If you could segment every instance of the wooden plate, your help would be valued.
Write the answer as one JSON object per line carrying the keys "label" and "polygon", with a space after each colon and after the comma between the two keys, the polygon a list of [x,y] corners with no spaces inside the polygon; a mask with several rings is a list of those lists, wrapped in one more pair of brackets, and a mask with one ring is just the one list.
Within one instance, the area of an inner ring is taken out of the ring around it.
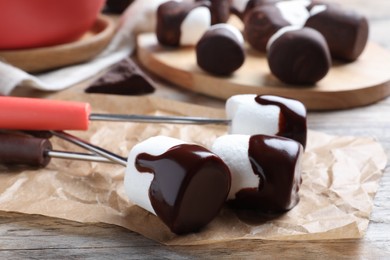
{"label": "wooden plate", "polygon": [[201,70],[196,63],[194,48],[182,48],[178,49],[166,48],[159,45],[153,33],[139,35],[137,42],[137,52],[138,58],[145,68],[165,79],[177,85],[193,91],[222,99],[226,99],[233,95],[246,93],[279,95],[300,100],[311,110],[345,109],[370,104],[390,95],[390,51],[370,42],[358,60],[352,63],[335,63],[326,77],[314,86],[294,86],[283,84],[271,75],[264,55],[247,48],[247,57],[243,66],[230,77],[219,77],[213,76]]}
{"label": "wooden plate", "polygon": [[0,60],[8,63],[28,72],[39,72],[78,63],[86,61],[94,57],[102,51],[106,47],[113,35],[115,30],[115,22],[108,17],[103,15],[100,15],[91,29],[78,40],[70,43],[47,47],[10,51],[0,51]]}

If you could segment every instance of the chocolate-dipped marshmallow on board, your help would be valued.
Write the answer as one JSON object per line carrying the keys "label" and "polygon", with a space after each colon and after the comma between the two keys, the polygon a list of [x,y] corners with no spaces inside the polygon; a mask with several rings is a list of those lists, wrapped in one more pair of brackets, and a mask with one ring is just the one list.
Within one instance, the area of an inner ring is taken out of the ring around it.
{"label": "chocolate-dipped marshmallow on board", "polygon": [[272,5],[266,5],[252,9],[244,19],[244,31],[245,39],[247,40],[251,47],[258,51],[265,52],[267,43],[271,36],[275,33],[280,29],[287,26],[291,25],[282,15],[279,9]]}
{"label": "chocolate-dipped marshmallow on board", "polygon": [[348,10],[334,4],[322,4],[314,2],[314,4],[310,6],[310,18],[306,21],[305,26],[312,28],[320,32],[325,38],[328,44],[332,57],[347,61],[353,61],[357,59],[363,51],[367,43],[369,31],[369,26],[366,18],[362,15],[352,10]]}
{"label": "chocolate-dipped marshmallow on board", "polygon": [[241,67],[245,59],[244,40],[240,31],[231,25],[227,24],[217,24],[210,27],[205,33],[196,45],[196,58],[198,66],[207,72],[212,74],[224,76],[232,73]]}
{"label": "chocolate-dipped marshmallow on board", "polygon": [[289,26],[303,27],[304,24],[309,16],[307,8],[308,1],[304,0],[299,0],[295,1],[279,1],[274,4],[268,4],[253,8],[244,19],[244,31],[245,37],[249,44],[255,49],[262,52],[265,52],[268,41],[276,32],[284,27]]}
{"label": "chocolate-dipped marshmallow on board", "polygon": [[179,1],[168,1],[159,5],[157,11],[156,34],[158,42],[162,45],[166,46],[175,47],[183,46],[187,45],[194,46],[207,29],[211,26],[211,14],[209,8],[209,3],[206,1],[193,2]]}
{"label": "chocolate-dipped marshmallow on board", "polygon": [[267,59],[269,68],[273,75],[281,81],[290,84],[310,85],[314,84],[326,76],[331,67],[332,62],[328,46],[326,41],[322,34],[315,30],[310,28],[302,28],[291,26],[281,29],[270,38],[267,45]]}

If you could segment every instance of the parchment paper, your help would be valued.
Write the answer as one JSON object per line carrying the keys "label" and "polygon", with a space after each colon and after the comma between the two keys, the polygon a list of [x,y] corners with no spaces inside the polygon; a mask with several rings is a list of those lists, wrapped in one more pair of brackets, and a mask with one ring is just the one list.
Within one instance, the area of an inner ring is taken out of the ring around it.
{"label": "parchment paper", "polygon": [[[268,216],[242,211],[238,212],[226,207],[220,212],[219,216],[200,232],[183,236],[178,236],[170,232],[157,217],[134,205],[128,200],[124,192],[123,179],[125,168],[117,165],[55,159],[44,169],[32,169],[0,166],[0,210],[43,215],[88,223],[102,222],[122,226],[164,244],[185,245],[203,244],[245,239],[288,240],[306,240],[359,238],[363,236],[367,228],[375,194],[387,159],[381,145],[372,138],[360,137],[332,136],[309,130],[307,150],[304,155],[303,170],[303,183],[300,190],[300,203],[288,213],[275,216]],[[126,123],[92,122],[89,131],[72,133],[95,144],[126,157],[129,151],[134,144],[151,136],[160,135],[167,135],[209,147],[215,138],[226,133],[226,126],[210,126]],[[148,97],[140,98],[96,95],[68,95],[64,93],[55,97],[63,99],[78,99],[91,103],[94,112],[104,112],[150,114],[174,114],[223,118],[225,111]],[[81,149],[53,137],[52,141],[56,150],[79,151]]]}

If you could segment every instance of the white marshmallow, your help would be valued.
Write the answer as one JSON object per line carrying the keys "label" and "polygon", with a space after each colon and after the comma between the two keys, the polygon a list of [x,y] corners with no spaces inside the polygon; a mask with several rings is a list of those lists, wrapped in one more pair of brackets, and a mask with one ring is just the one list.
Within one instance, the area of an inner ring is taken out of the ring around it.
{"label": "white marshmallow", "polygon": [[238,95],[230,97],[226,102],[226,117],[232,121],[229,127],[229,134],[242,134],[253,135],[257,134],[274,135],[279,132],[279,121],[280,107],[273,105],[262,105],[256,102],[255,99],[256,95],[252,94],[248,94],[244,95]]}
{"label": "white marshmallow", "polygon": [[306,22],[306,21],[310,16],[309,12],[306,7],[309,6],[310,2],[309,0],[296,0],[292,1],[284,1],[278,2],[274,5],[280,10],[284,19],[288,21],[291,25],[303,27]]}
{"label": "white marshmallow", "polygon": [[147,153],[151,155],[156,156],[160,155],[164,153],[172,147],[186,142],[173,138],[162,136],[156,136],[148,139],[135,145],[131,150],[128,157],[126,173],[125,172],[124,184],[125,190],[128,197],[132,202],[150,212],[156,215],[149,198],[149,189],[153,180],[154,176],[152,173],[144,172],[140,172],[136,169],[135,165],[136,157],[141,153]]}
{"label": "white marshmallow", "polygon": [[230,170],[231,174],[231,188],[227,199],[234,199],[237,192],[244,188],[258,188],[260,179],[254,172],[250,163],[248,154],[249,144],[250,135],[226,135],[220,137],[216,139],[212,146],[211,151],[219,156],[226,164]]}
{"label": "white marshmallow", "polygon": [[191,10],[182,23],[180,28],[181,32],[180,45],[183,46],[191,46],[195,45],[211,25],[211,15],[210,10],[206,7],[201,6]]}
{"label": "white marshmallow", "polygon": [[240,44],[244,44],[244,39],[242,34],[235,26],[228,24],[224,23],[221,23],[213,25],[208,29],[208,31],[220,29],[224,29],[229,31],[232,32],[236,39]]}

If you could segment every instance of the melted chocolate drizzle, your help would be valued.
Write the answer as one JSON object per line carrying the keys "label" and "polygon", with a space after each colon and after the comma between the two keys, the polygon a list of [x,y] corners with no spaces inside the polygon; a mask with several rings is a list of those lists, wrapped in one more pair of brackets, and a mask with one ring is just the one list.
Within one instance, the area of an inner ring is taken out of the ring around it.
{"label": "melted chocolate drizzle", "polygon": [[236,198],[231,202],[236,208],[254,209],[266,212],[282,212],[290,209],[296,205],[299,200],[298,191],[302,180],[299,173],[296,169],[300,152],[300,144],[292,140],[284,138],[262,135],[255,135],[250,138],[248,154],[253,171],[260,179],[258,188],[245,188],[236,193]]}
{"label": "melted chocolate drizzle", "polygon": [[292,139],[302,144],[303,147],[306,147],[307,133],[306,110],[304,106],[301,102],[291,99],[276,96],[268,95],[261,95],[254,98],[256,102],[262,105],[274,105],[280,107],[279,126],[279,131],[276,135]]}
{"label": "melted chocolate drizzle", "polygon": [[182,144],[173,147],[161,155],[155,156],[146,153],[142,153],[137,156],[135,163],[137,170],[141,172],[149,172],[155,174],[149,190],[149,197],[154,210],[163,222],[175,233],[180,234],[197,231],[210,222],[218,213],[226,199],[230,188],[230,173],[225,163],[219,157],[199,145]]}

